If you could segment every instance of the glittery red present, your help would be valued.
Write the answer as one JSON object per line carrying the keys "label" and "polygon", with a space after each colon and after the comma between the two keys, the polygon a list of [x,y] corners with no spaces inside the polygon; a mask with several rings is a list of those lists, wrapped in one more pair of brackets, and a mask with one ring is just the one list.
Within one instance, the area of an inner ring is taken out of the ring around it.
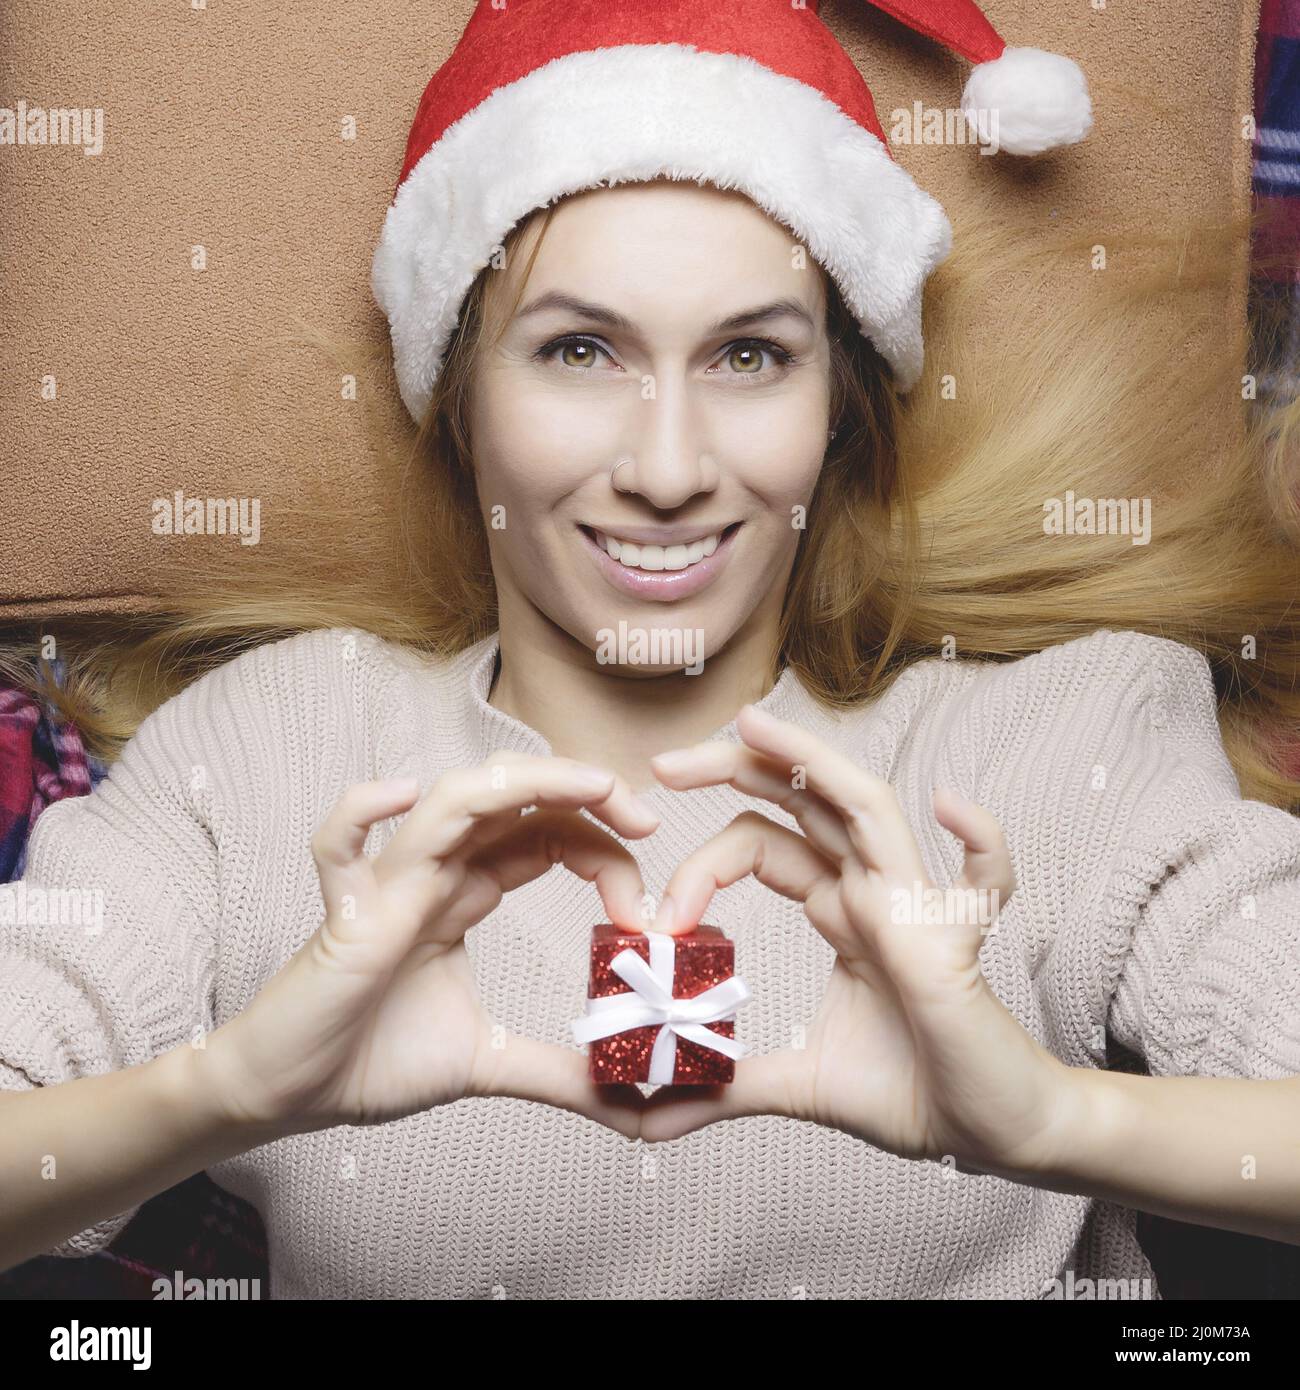
{"label": "glittery red present", "polygon": [[[681,999],[692,998],[732,977],[734,973],[734,944],[719,928],[703,924],[674,938],[673,997]],[[599,1085],[648,1081],[651,1054],[661,1027],[652,1024],[589,1042],[590,1078]],[[626,931],[606,922],[595,927],[592,932],[588,997],[594,999],[628,992],[629,986],[611,967],[612,960],[628,947],[650,962],[650,941],[643,933]],[[733,1082],[736,1062],[729,1056],[678,1036],[672,1085],[711,1085]],[[723,1019],[703,1025],[727,1038],[735,1038],[735,1020]]]}

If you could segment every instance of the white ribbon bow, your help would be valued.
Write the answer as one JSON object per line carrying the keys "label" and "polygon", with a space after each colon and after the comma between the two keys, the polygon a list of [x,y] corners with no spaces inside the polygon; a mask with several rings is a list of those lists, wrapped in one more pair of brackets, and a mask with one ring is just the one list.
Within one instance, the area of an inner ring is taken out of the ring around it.
{"label": "white ribbon bow", "polygon": [[676,939],[668,933],[646,932],[650,953],[649,964],[637,951],[626,947],[611,961],[611,969],[630,986],[629,992],[587,1000],[585,1016],[570,1023],[576,1042],[587,1043],[641,1026],[661,1025],[651,1055],[647,1084],[671,1084],[675,1069],[678,1036],[737,1060],[745,1055],[744,1045],[703,1025],[712,1022],[734,1020],[734,1009],[752,997],[748,985],[736,975],[687,1000],[673,997]]}

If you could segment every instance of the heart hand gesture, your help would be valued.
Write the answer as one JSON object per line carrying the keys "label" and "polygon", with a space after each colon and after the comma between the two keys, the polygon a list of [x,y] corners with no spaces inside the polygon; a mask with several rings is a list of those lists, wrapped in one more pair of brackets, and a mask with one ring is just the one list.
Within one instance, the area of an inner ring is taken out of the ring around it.
{"label": "heart hand gesture", "polygon": [[950,793],[935,793],[935,816],[966,845],[965,864],[941,922],[912,910],[916,902],[935,904],[934,889],[893,790],[805,730],[746,705],[736,721],[744,743],[708,742],[656,757],[651,763],[660,781],[678,790],[725,783],[780,806],[794,818],[802,834],[748,811],[682,863],[669,881],[655,930],[685,931],[701,920],[715,891],[751,874],[776,892],[803,905],[808,920],[837,952],[824,999],[803,1047],[738,1062],[734,1084],[702,1094],[664,1087],[651,1100],[640,1124],[643,1138],[665,1140],[723,1118],[760,1113],[784,1114],[834,1127],[906,1158],[952,1158],[980,1172],[1039,1165],[1060,1141],[1071,1097],[1066,1067],[1028,1034],[988,987],[977,959],[986,928],[977,911],[953,912],[950,905],[1008,898],[1016,885],[1005,840],[991,813]]}
{"label": "heart hand gesture", "polygon": [[[503,1034],[480,1002],[463,937],[511,891],[560,863],[598,888],[611,921],[637,928],[644,885],[632,854],[601,827],[577,813],[583,807],[625,837],[643,837],[656,827],[657,817],[616,774],[565,760],[498,751],[477,767],[448,771],[417,804],[416,785],[361,783],[346,790],[313,837],[312,848],[326,911],[325,921],[245,1010],[207,1039],[205,1075],[232,1125],[276,1134],[311,1131],[343,1123],[375,1124],[479,1094],[532,1099],[582,1113],[634,1138],[642,1099],[635,1087],[601,1088],[589,1082],[586,1059],[574,1049]],[[380,855],[363,853],[368,831],[376,821],[410,811]]]}

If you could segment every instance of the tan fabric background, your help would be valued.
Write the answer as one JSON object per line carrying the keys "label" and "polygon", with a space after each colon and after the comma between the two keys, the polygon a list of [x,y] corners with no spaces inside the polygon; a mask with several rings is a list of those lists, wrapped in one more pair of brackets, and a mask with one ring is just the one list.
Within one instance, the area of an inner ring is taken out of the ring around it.
{"label": "tan fabric background", "polygon": [[[261,498],[261,550],[307,519],[294,510],[308,488],[330,480],[355,492],[357,515],[384,533],[398,494],[372,465],[357,404],[340,398],[339,371],[317,354],[272,343],[294,313],[328,334],[373,339],[387,328],[369,293],[368,267],[419,94],[473,12],[472,0],[209,0],[208,7],[13,0],[0,11],[0,105],[104,107],[105,151],[92,159],[74,148],[0,148],[0,558],[0,620],[148,608],[167,548],[206,546],[238,563],[252,550],[228,535],[164,540],[151,533],[151,499],[174,494]],[[1239,212],[1249,206],[1250,149],[1240,122],[1252,109],[1251,82],[1259,0],[1114,0],[1097,10],[1086,0],[988,0],[985,10],[1007,40],[1068,53],[1083,65],[1093,89],[1097,124],[1086,143],[1030,163],[980,158],[972,146],[898,148],[898,159],[945,205],[960,238],[962,212],[1012,195],[1044,218],[1105,231],[1108,218]],[[882,116],[919,98],[926,106],[956,106],[967,65],[857,0],[825,0],[822,14],[864,70]],[[994,337],[1049,310],[1056,287],[1034,301],[1010,292],[989,305],[986,332]],[[394,439],[409,428],[389,372],[362,378],[358,389],[380,402]],[[1224,319],[1244,316],[1247,266],[1243,264]],[[1207,442],[1232,423],[1207,407]],[[40,400],[41,377],[57,378],[57,400]],[[206,270],[191,269],[193,246],[205,247]],[[356,140],[341,139],[344,117],[356,117]]]}

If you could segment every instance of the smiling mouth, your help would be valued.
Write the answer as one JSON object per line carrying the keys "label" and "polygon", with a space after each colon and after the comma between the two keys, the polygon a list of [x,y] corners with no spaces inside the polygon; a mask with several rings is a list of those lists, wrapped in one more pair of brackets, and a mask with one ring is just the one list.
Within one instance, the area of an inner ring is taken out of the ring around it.
{"label": "smiling mouth", "polygon": [[697,538],[690,542],[665,546],[632,542],[580,523],[580,529],[604,552],[626,569],[645,572],[682,571],[712,555],[723,541],[737,530],[742,523],[735,522],[719,531]]}

